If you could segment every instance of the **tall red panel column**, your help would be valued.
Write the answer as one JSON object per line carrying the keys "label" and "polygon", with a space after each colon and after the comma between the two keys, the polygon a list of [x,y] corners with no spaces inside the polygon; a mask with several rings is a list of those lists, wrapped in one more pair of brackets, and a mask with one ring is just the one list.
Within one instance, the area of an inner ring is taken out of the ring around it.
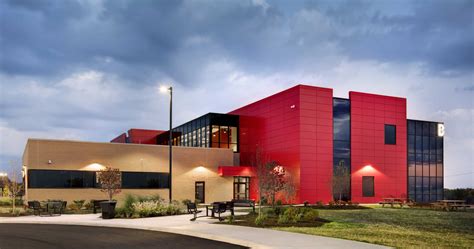
{"label": "tall red panel column", "polygon": [[[264,161],[274,160],[277,161],[289,171],[296,179],[299,189],[299,155],[300,145],[299,141],[300,137],[299,128],[299,108],[295,107],[299,105],[299,85],[284,91],[230,112],[229,114],[233,114],[240,115],[239,133],[240,153],[240,163],[243,165],[255,165],[255,153],[258,147],[261,152]],[[250,194],[252,199],[257,199],[256,178],[251,178]],[[298,193],[295,200],[299,202]]]}
{"label": "tall red panel column", "polygon": [[[332,89],[299,85],[233,111],[229,114],[240,115],[240,158],[243,165],[254,165],[256,148],[260,148],[265,160],[276,160],[289,171],[295,178],[298,191],[294,201],[300,203],[304,201],[315,202],[319,200],[326,202],[331,199],[332,155]],[[256,198],[256,186],[251,184],[251,198]]]}
{"label": "tall red panel column", "polygon": [[333,168],[333,106],[332,102],[333,98],[333,94],[332,89],[307,86],[300,86],[300,124],[299,128],[300,134],[300,202],[308,201],[312,203],[319,201],[327,202],[332,200],[332,184],[331,184]]}
{"label": "tall red panel column", "polygon": [[[401,98],[354,92],[349,93],[351,105],[351,190],[352,200],[361,203],[372,203],[377,202],[386,197],[406,197],[407,191],[407,140],[406,99]],[[374,176],[374,197],[364,197],[362,190],[362,176]],[[386,124],[396,126],[396,145],[385,144],[384,129]]]}

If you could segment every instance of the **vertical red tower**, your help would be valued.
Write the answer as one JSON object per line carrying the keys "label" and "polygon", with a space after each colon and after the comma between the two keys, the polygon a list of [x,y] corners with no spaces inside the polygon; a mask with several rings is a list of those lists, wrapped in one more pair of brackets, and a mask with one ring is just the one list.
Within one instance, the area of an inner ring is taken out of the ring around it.
{"label": "vertical red tower", "polygon": [[[380,201],[383,197],[406,197],[407,191],[407,138],[406,99],[402,98],[385,96],[356,92],[349,92],[351,111],[351,195],[353,201],[364,203],[371,203]],[[396,139],[395,144],[386,144],[385,139],[385,130],[386,125],[395,126],[396,134]],[[373,176],[373,195],[364,195],[363,190],[363,177],[368,180]]]}
{"label": "vertical red tower", "polygon": [[[233,111],[229,114],[240,115],[240,159],[242,165],[251,165],[255,159],[255,151],[258,146],[266,160],[276,160],[294,176],[299,191],[294,201],[299,203],[306,201],[313,203],[317,201],[329,202],[332,198],[331,184],[332,174],[333,148],[332,131],[333,127],[332,116],[332,100],[333,96],[332,89],[301,85],[299,85]],[[251,198],[256,198],[255,185],[251,185]]]}

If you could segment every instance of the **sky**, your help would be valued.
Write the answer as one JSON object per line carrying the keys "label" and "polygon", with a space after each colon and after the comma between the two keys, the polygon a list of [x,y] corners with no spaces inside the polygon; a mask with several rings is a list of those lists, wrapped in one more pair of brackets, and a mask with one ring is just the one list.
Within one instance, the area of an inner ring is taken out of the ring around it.
{"label": "sky", "polygon": [[408,99],[408,119],[443,121],[446,127],[445,144],[445,187],[474,187],[474,0],[372,1],[316,1],[256,0],[230,1],[88,0],[14,0],[0,0],[0,170],[7,168],[10,160],[20,160],[28,138],[50,138],[106,142],[130,128],[166,129],[168,125],[168,97],[158,92],[159,85],[172,84],[174,88],[174,123],[178,125],[208,112],[227,112],[251,102],[298,84],[305,84],[333,88],[336,97],[347,97],[350,90],[404,97]]}

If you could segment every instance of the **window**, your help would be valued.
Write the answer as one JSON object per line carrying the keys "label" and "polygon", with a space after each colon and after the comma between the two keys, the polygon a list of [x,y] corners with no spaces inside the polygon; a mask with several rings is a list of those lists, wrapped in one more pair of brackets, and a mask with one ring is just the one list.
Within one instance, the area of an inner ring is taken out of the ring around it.
{"label": "window", "polygon": [[31,169],[33,170],[28,170],[28,187],[31,188],[95,188],[95,179],[96,177],[95,172],[89,171],[82,171],[60,170],[35,170]]}
{"label": "window", "polygon": [[143,189],[141,188],[150,189],[154,189],[169,188],[169,173],[141,172],[122,172],[122,188],[127,189]]}
{"label": "window", "polygon": [[363,197],[374,197],[374,176],[363,176],[362,179],[362,185]]}
{"label": "window", "polygon": [[396,143],[396,126],[394,125],[387,125],[386,123],[385,128],[385,144],[395,145]]}

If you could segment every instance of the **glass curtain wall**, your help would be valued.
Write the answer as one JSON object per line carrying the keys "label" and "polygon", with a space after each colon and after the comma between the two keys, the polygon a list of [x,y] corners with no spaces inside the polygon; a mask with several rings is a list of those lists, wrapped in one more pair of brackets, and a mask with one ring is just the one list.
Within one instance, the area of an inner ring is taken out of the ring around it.
{"label": "glass curtain wall", "polygon": [[[238,129],[239,117],[235,115],[212,113],[210,113],[179,126],[173,129],[173,146],[200,147],[229,148],[238,153]],[[157,144],[164,145],[168,145],[169,133],[167,132],[159,135],[157,138]]]}
{"label": "glass curtain wall", "polygon": [[350,200],[350,167],[351,169],[350,160],[350,102],[348,99],[334,98],[333,101],[333,153],[334,171],[333,171],[335,178],[340,182],[339,186],[333,189],[333,196],[335,200],[339,199],[342,194],[342,200]]}
{"label": "glass curtain wall", "polygon": [[437,129],[438,123],[432,122],[412,120],[408,120],[408,191],[409,197],[417,202],[430,202],[443,199],[443,137],[437,136]]}

